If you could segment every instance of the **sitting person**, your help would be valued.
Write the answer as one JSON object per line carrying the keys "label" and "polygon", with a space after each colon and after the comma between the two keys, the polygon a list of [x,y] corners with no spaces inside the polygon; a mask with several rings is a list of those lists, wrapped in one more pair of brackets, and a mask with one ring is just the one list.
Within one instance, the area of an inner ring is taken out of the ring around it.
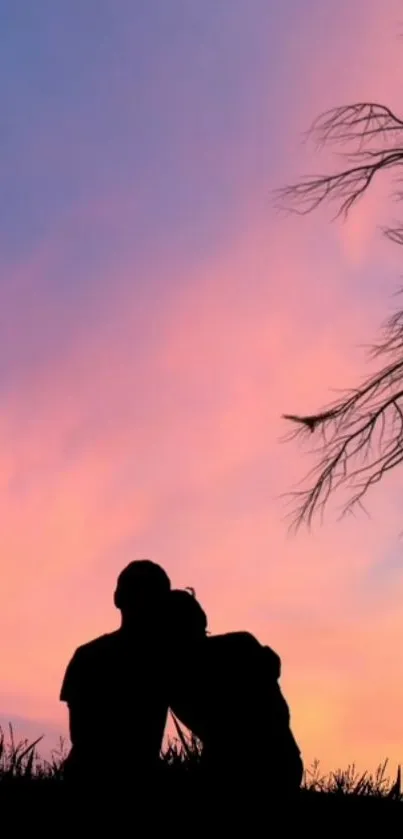
{"label": "sitting person", "polygon": [[201,764],[212,772],[246,783],[263,783],[270,792],[290,794],[298,791],[302,780],[303,766],[299,749],[291,731],[289,710],[278,683],[280,675],[280,659],[273,650],[260,644],[254,636],[246,632],[235,632],[214,636],[207,636],[207,618],[195,596],[188,591],[173,590],[171,594],[170,623],[171,640],[177,654],[177,665],[170,691],[170,707],[179,720],[199,738],[203,745]]}
{"label": "sitting person", "polygon": [[148,560],[133,561],[119,574],[113,602],[121,614],[121,626],[113,632],[101,636],[78,648],[69,663],[63,681],[60,697],[68,706],[72,748],[65,764],[65,776],[67,780],[85,782],[103,779],[108,783],[113,779],[126,781],[157,768],[168,708],[167,683],[167,650],[164,638],[166,621],[166,608],[169,601],[170,581],[163,568]]}

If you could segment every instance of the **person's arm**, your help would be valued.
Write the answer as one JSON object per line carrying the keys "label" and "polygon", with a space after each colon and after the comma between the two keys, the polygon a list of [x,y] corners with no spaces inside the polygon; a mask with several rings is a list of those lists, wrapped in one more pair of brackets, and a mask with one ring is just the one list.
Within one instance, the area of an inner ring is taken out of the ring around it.
{"label": "person's arm", "polygon": [[67,667],[60,694],[60,699],[67,704],[69,715],[69,729],[71,744],[76,747],[92,739],[91,732],[94,722],[94,709],[90,707],[89,698],[87,695],[85,678],[86,674],[86,663],[82,661],[79,649],[73,656]]}
{"label": "person's arm", "polygon": [[87,745],[88,747],[92,742],[96,744],[96,737],[99,736],[99,730],[94,732],[94,709],[88,705],[82,702],[73,700],[68,704],[69,718],[69,730],[71,743],[74,747]]}

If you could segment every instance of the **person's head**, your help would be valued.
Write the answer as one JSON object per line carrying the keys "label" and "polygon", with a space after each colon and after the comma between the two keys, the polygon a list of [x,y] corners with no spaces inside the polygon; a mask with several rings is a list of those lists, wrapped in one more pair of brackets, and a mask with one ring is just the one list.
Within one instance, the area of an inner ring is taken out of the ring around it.
{"label": "person's head", "polygon": [[172,590],[169,596],[169,631],[172,639],[181,643],[186,643],[201,639],[206,636],[208,622],[206,614],[195,596],[193,590]]}
{"label": "person's head", "polygon": [[167,604],[171,588],[169,577],[161,566],[147,559],[132,561],[119,575],[114,596],[114,604],[121,611],[123,624],[153,624],[165,609]]}

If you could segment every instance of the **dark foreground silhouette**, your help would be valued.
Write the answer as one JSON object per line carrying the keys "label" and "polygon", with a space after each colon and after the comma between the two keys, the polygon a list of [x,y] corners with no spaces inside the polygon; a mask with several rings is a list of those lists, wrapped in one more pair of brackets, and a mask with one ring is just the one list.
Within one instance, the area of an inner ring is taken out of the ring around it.
{"label": "dark foreground silhouette", "polygon": [[[146,777],[160,769],[159,757],[169,705],[185,726],[193,732],[202,744],[200,771],[217,781],[225,777],[227,783],[245,790],[247,786],[255,797],[259,797],[258,787],[263,784],[276,799],[297,794],[302,780],[303,768],[300,753],[291,731],[289,710],[279,687],[280,659],[270,647],[264,647],[248,632],[234,632],[219,636],[207,636],[207,617],[192,592],[177,590],[172,592],[169,578],[161,567],[147,560],[130,563],[119,576],[114,601],[121,614],[121,628],[78,648],[66,670],[60,697],[68,706],[72,748],[65,766],[65,780],[87,786],[91,783],[120,786],[131,781],[144,784]],[[97,774],[90,777],[88,768],[92,764]]]}
{"label": "dark foreground silhouette", "polygon": [[206,636],[207,618],[196,598],[186,591],[173,591],[170,598],[172,606],[171,626],[172,638],[181,662],[170,689],[170,706],[181,722],[196,735],[203,745],[200,764],[208,774],[226,778],[244,789],[247,784],[254,787],[263,783],[275,796],[296,794],[302,781],[303,767],[299,749],[291,731],[289,710],[279,685],[281,663],[278,655],[268,647],[264,647],[248,632],[236,632],[210,637]]}
{"label": "dark foreground silhouette", "polygon": [[[361,827],[367,815],[373,829],[376,819],[402,819],[400,789],[361,783],[360,795],[346,795],[341,777],[332,779],[326,793],[317,778],[310,788],[300,789],[303,772],[301,757],[291,730],[289,710],[279,685],[280,659],[274,651],[262,645],[247,631],[208,636],[206,614],[190,591],[173,591],[166,573],[154,563],[143,561],[131,563],[119,576],[114,601],[122,616],[121,628],[78,648],[68,666],[60,695],[68,705],[72,748],[66,761],[45,770],[35,767],[32,749],[12,758],[10,771],[4,773],[0,790],[38,790],[37,800],[54,803],[61,795],[64,813],[77,813],[75,804],[88,812],[90,819],[101,823],[106,811],[113,816],[115,833],[117,821],[125,820],[135,834],[141,825],[152,836],[155,828],[194,835],[227,830],[254,835],[286,833],[295,820],[299,830],[312,828],[314,816],[324,834],[334,829],[339,815],[344,833],[351,820],[359,818]],[[163,734],[169,706],[173,712],[182,748],[172,747],[160,758]],[[193,732],[190,741],[186,739],[178,719]]]}
{"label": "dark foreground silhouette", "polygon": [[[289,824],[300,832],[306,829],[308,835],[333,836],[336,829],[344,836],[360,835],[363,830],[380,831],[401,829],[403,814],[403,798],[400,792],[400,779],[388,782],[385,763],[374,775],[357,773],[352,768],[322,777],[319,768],[306,774],[301,792],[290,807],[277,813],[272,808],[270,790],[264,790],[258,808],[247,794],[234,796],[224,778],[218,787],[200,772],[199,746],[194,739],[186,738],[186,748],[174,741],[168,746],[161,761],[161,767],[154,780],[145,790],[123,786],[129,792],[116,798],[115,791],[102,797],[94,793],[78,800],[79,822],[70,786],[63,781],[63,753],[56,753],[51,762],[39,760],[33,743],[12,741],[0,732],[0,797],[4,828],[9,811],[15,829],[27,827],[30,832],[51,822],[53,833],[62,829],[72,814],[78,835],[86,816],[92,828],[100,823],[105,827],[105,819],[110,819],[115,827],[125,818],[130,818],[130,835],[136,835],[135,826],[144,828],[142,835],[150,835],[154,825],[168,834],[196,836],[203,830],[214,836],[216,828],[241,829],[244,836],[280,835]],[[90,776],[97,769],[90,763],[88,770]],[[272,820],[282,818],[278,830]]]}
{"label": "dark foreground silhouette", "polygon": [[65,766],[66,779],[86,783],[89,779],[88,767],[92,765],[100,780],[119,782],[124,778],[153,771],[158,762],[168,709],[167,652],[165,638],[170,581],[164,570],[148,560],[131,562],[119,575],[113,603],[121,613],[121,626],[117,631],[106,634],[78,648],[68,665],[59,697],[68,704],[70,733],[72,748]]}

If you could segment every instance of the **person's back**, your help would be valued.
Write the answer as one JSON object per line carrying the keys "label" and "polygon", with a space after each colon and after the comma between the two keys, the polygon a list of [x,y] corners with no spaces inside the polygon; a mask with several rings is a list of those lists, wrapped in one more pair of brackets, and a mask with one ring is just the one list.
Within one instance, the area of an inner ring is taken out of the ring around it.
{"label": "person's back", "polygon": [[146,770],[151,768],[158,759],[167,714],[168,702],[164,669],[165,658],[160,643],[144,639],[134,641],[121,630],[100,637],[78,648],[66,671],[60,697],[71,708],[71,737],[73,745],[68,764],[74,772],[76,767],[82,769],[87,777],[91,776],[92,771],[112,774]]}
{"label": "person's back", "polygon": [[66,670],[60,697],[69,707],[72,748],[65,767],[66,777],[89,781],[93,778],[120,779],[146,772],[157,766],[168,708],[165,646],[161,629],[163,620],[163,603],[169,588],[169,581],[164,572],[152,563],[143,562],[132,563],[120,576],[115,594],[115,605],[122,611],[122,627],[116,631],[99,637],[77,649]]}
{"label": "person's back", "polygon": [[191,651],[183,657],[172,690],[171,707],[176,716],[199,737],[203,744],[202,763],[210,769],[244,778],[259,777],[273,786],[279,782],[284,789],[298,789],[302,778],[302,763],[299,750],[291,731],[289,709],[279,686],[280,660],[276,653],[268,647],[263,647],[254,636],[246,632],[234,632],[217,636],[203,637],[191,642]]}

